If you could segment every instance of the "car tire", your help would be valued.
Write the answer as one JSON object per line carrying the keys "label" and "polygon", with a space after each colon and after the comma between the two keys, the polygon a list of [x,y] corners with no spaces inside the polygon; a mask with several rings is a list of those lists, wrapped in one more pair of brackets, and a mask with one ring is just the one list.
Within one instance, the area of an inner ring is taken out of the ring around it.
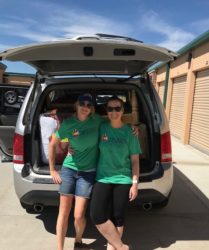
{"label": "car tire", "polygon": [[4,93],[4,98],[6,103],[11,105],[16,103],[18,99],[18,96],[16,91],[14,90],[9,90]]}

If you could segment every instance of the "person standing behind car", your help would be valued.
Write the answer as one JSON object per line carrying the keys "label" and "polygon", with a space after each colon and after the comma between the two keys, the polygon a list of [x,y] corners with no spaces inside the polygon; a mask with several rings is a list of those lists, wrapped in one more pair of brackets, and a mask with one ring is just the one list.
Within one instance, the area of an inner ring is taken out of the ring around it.
{"label": "person standing behind car", "polygon": [[[62,123],[59,129],[53,137],[49,145],[49,161],[50,173],[55,184],[60,184],[59,194],[60,192],[60,200],[59,211],[56,228],[57,240],[57,250],[63,250],[65,237],[67,232],[69,215],[71,211],[73,201],[75,198],[74,219],[74,223],[76,236],[75,237],[74,248],[81,248],[86,246],[82,241],[82,237],[86,224],[85,214],[88,201],[90,197],[95,178],[95,174],[98,157],[98,140],[99,126],[103,120],[99,115],[94,114],[93,97],[87,93],[86,94],[80,95],[75,105],[76,107],[76,114]],[[62,139],[70,141],[70,146],[73,148],[74,154],[68,154],[64,160],[60,175],[55,168],[55,163],[56,147]]]}
{"label": "person standing behind car", "polygon": [[[108,241],[107,250],[128,250],[130,246],[123,244],[121,239],[124,228],[124,214],[127,203],[134,200],[137,196],[138,190],[139,168],[139,154],[141,150],[138,139],[137,137],[133,135],[132,128],[122,122],[123,109],[123,101],[116,96],[112,96],[107,102],[107,114],[110,122],[101,123],[99,145],[100,152],[96,175],[96,184],[94,185],[91,203],[91,217],[98,230]],[[111,219],[109,215],[108,208],[111,204]]]}

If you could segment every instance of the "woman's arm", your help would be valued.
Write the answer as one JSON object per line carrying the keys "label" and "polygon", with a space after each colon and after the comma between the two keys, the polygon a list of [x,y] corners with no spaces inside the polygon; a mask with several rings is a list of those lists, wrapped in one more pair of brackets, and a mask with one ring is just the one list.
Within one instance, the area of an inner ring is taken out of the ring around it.
{"label": "woman's arm", "polygon": [[50,173],[54,182],[54,183],[58,184],[61,183],[61,179],[58,172],[57,171],[56,169],[55,171],[55,164],[56,148],[57,144],[61,141],[60,140],[55,134],[53,134],[51,140],[49,144],[49,163]]}
{"label": "woman's arm", "polygon": [[132,155],[131,156],[132,173],[132,185],[130,189],[129,196],[129,200],[132,201],[137,197],[138,191],[138,182],[140,170],[139,157],[139,155],[138,154],[134,154]]}

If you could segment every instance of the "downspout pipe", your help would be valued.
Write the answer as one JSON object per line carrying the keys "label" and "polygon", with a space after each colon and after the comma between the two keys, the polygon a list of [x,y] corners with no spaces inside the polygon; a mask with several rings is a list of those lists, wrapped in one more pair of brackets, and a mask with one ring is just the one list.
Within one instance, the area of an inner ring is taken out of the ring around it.
{"label": "downspout pipe", "polygon": [[170,63],[169,61],[166,65],[166,70],[165,85],[164,91],[163,104],[164,108],[166,108],[167,97],[168,85],[169,79],[170,67]]}

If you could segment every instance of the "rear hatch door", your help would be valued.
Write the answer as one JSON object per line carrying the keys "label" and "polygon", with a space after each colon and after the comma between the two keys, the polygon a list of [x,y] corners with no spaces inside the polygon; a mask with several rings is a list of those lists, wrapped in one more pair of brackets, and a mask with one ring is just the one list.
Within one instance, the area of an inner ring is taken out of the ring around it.
{"label": "rear hatch door", "polygon": [[127,75],[140,74],[144,72],[148,67],[157,61],[171,61],[176,55],[175,53],[164,48],[145,44],[141,42],[124,39],[114,39],[97,36],[93,36],[91,37],[78,37],[76,38],[50,42],[23,46],[7,50],[0,53],[1,60],[18,61],[22,61],[32,66],[43,75],[49,75],[82,74],[115,74],[119,75],[123,74]]}

